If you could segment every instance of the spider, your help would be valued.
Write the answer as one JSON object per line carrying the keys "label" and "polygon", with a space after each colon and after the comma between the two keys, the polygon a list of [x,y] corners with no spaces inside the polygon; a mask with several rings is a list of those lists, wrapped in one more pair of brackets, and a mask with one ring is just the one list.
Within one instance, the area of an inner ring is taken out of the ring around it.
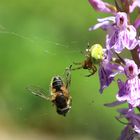
{"label": "spider", "polygon": [[88,42],[88,46],[86,50],[85,51],[85,55],[86,59],[82,62],[72,62],[76,65],[80,65],[78,67],[74,68],[72,68],[72,70],[85,69],[89,70],[90,74],[86,75],[86,77],[89,77],[95,74],[97,70],[96,66],[94,64],[94,60],[97,58],[93,58],[93,51],[92,53],[93,49],[93,48],[98,47],[100,46],[96,46],[100,44],[97,44],[93,45],[90,49],[89,43]]}

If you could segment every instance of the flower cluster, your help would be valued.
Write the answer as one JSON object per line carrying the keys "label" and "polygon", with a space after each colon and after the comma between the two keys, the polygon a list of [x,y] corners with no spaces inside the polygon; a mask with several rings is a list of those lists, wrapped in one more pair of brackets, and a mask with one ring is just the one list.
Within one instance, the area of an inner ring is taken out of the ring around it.
{"label": "flower cluster", "polygon": [[[110,86],[111,83],[116,80],[118,87],[118,92],[116,95],[116,101],[105,105],[108,106],[115,106],[124,103],[128,103],[128,109],[119,109],[120,116],[115,118],[121,122],[120,118],[125,118],[128,122],[123,124],[126,125],[120,136],[120,140],[132,140],[140,135],[140,114],[135,114],[135,108],[140,111],[140,68],[139,70],[140,64],[140,38],[138,34],[138,31],[140,27],[140,13],[136,13],[137,16],[134,21],[130,19],[132,18],[131,13],[137,12],[137,9],[140,10],[140,0],[115,0],[115,6],[101,0],[89,0],[89,2],[94,9],[98,12],[108,13],[112,15],[104,18],[97,19],[98,23],[95,25],[89,28],[89,32],[95,30],[99,28],[106,32],[106,39],[104,47],[104,53],[99,65],[99,70],[98,70],[100,85],[100,93],[103,93],[104,89]],[[122,58],[121,53],[126,50],[131,52],[132,56],[131,58]],[[118,74],[124,75],[126,80],[124,82],[120,79],[115,79]],[[94,56],[94,54],[91,55]]]}

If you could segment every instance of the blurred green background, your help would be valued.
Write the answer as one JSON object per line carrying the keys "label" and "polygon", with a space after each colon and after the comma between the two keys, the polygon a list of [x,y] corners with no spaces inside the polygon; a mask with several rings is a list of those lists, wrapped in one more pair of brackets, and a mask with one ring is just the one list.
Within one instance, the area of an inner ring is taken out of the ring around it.
{"label": "blurred green background", "polygon": [[[84,56],[80,52],[85,50],[89,41],[90,44],[97,43],[101,43],[103,46],[105,39],[105,34],[103,31],[99,30],[92,32],[87,31],[89,27],[96,23],[96,18],[106,16],[106,15],[95,12],[89,4],[87,0],[73,0],[69,1],[63,0],[11,0],[1,0],[0,3],[0,65],[1,65],[0,72],[0,123],[1,125],[0,130],[12,140],[12,137],[16,138],[17,133],[21,133],[18,140],[28,136],[24,139],[51,140],[51,139],[56,140],[62,139],[69,140],[114,140],[118,137],[123,126],[115,120],[114,116],[117,115],[116,109],[103,107],[103,104],[115,100],[115,95],[117,92],[117,86],[113,83],[109,89],[106,89],[103,95],[99,95],[99,82],[97,73],[93,76],[86,78],[84,75],[89,73],[85,70],[72,71],[71,95],[73,99],[71,111],[67,115],[66,117],[61,116],[56,113],[55,108],[51,103],[44,100],[29,93],[25,88],[30,85],[38,85],[45,89],[49,93],[50,79],[55,75],[63,75],[65,68],[74,62],[84,61]],[[3,140],[6,140],[5,136]],[[13,133],[11,134],[11,129]]]}

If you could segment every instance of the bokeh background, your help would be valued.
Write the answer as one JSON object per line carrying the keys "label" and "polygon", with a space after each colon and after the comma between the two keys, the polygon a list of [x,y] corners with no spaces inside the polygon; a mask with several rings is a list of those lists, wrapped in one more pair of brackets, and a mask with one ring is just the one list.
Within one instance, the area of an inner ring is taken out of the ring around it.
{"label": "bokeh background", "polygon": [[84,55],[80,52],[85,50],[88,42],[91,44],[97,43],[104,44],[105,38],[105,33],[99,29],[99,30],[92,32],[87,31],[89,27],[96,23],[96,18],[107,16],[103,14],[95,12],[89,4],[87,0],[73,0],[69,1],[63,0],[11,0],[0,0],[0,66],[1,64],[0,73],[0,139],[5,140],[20,140],[24,139],[29,140],[107,140],[115,140],[120,135],[123,125],[116,121],[114,117],[117,115],[116,108],[107,108],[102,105],[105,103],[111,102],[115,99],[115,95],[117,92],[117,87],[115,83],[112,84],[109,89],[106,89],[103,95],[99,95],[99,86],[98,73],[88,78],[84,76],[89,72],[85,70],[72,71],[72,81],[70,89],[73,100],[71,110],[66,117],[61,116],[56,113],[55,108],[49,101],[46,101],[29,93],[25,88],[30,85],[36,85],[45,89],[49,96],[50,79],[55,75],[63,75],[65,68],[74,62],[84,61]]}

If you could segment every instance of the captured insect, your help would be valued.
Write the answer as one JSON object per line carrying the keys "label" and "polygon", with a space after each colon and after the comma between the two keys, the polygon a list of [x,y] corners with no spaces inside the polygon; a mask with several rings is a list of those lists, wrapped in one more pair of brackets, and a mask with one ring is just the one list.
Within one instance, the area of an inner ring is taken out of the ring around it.
{"label": "captured insect", "polygon": [[90,77],[90,76],[94,75],[97,70],[96,66],[95,65],[96,63],[100,63],[98,62],[103,59],[103,49],[101,45],[99,44],[94,44],[94,45],[90,47],[88,42],[88,47],[85,52],[85,55],[86,59],[82,62],[72,62],[76,65],[80,65],[76,68],[71,69],[74,70],[81,69],[85,69],[89,70],[90,74],[86,75],[86,77]]}
{"label": "captured insect", "polygon": [[72,65],[71,65],[65,69],[64,78],[63,80],[60,76],[56,76],[52,77],[51,83],[50,86],[50,96],[46,96],[46,91],[43,89],[38,87],[32,86],[27,87],[27,90],[31,92],[33,94],[37,96],[41,96],[40,97],[50,101],[56,106],[56,110],[58,114],[65,116],[66,116],[66,115],[69,111],[71,109],[72,97],[70,95],[69,89],[71,81],[71,69]]}

